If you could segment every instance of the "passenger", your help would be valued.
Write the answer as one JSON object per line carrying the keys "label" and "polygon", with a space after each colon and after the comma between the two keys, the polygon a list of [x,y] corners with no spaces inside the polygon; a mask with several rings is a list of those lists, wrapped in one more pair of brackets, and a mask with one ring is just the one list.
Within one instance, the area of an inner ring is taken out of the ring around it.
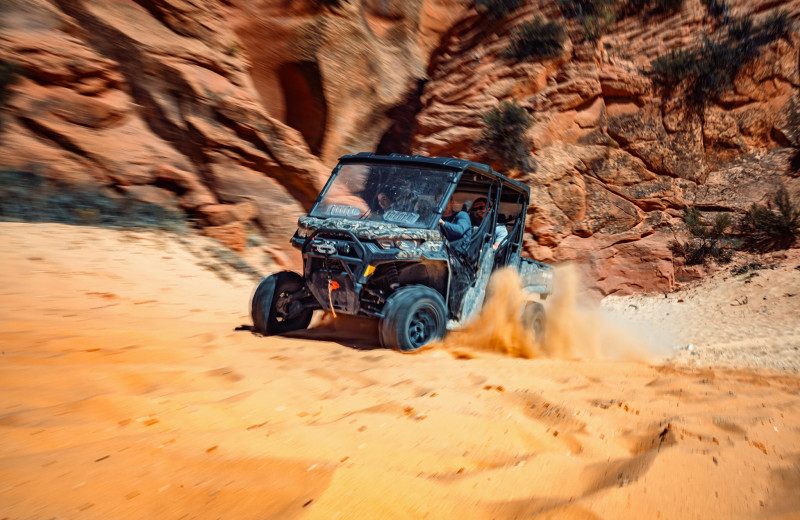
{"label": "passenger", "polygon": [[[487,199],[484,197],[480,197],[473,202],[471,213],[478,227],[483,221],[487,206]],[[495,241],[493,245],[493,249],[497,249],[502,242],[507,238],[508,234],[506,226],[498,224],[495,230]]]}
{"label": "passenger", "polygon": [[451,241],[458,240],[467,236],[471,230],[471,224],[469,216],[465,211],[455,211],[455,201],[451,199],[444,210],[443,217],[439,222],[445,228],[447,239]]}

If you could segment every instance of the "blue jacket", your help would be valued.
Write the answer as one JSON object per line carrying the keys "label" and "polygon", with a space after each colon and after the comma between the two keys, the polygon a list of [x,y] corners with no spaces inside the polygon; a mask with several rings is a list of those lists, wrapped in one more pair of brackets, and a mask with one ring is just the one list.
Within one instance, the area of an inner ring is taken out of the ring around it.
{"label": "blue jacket", "polygon": [[443,217],[444,225],[446,231],[447,239],[451,241],[457,240],[467,236],[471,229],[471,222],[468,214],[463,211],[459,211],[448,217]]}

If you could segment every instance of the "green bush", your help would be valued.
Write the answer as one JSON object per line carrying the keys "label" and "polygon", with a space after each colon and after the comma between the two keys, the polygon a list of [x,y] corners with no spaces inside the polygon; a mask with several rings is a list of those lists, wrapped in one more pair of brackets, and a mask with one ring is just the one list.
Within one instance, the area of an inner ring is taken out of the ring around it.
{"label": "green bush", "polygon": [[788,191],[782,187],[774,193],[771,199],[766,205],[752,204],[741,221],[741,230],[744,237],[745,246],[752,250],[765,251],[788,248],[800,235],[800,204],[791,200]]}
{"label": "green bush", "polygon": [[677,49],[656,58],[651,64],[650,74],[654,81],[665,86],[673,87],[695,72],[697,57],[695,52],[684,49]]}
{"label": "green bush", "polygon": [[583,27],[585,40],[595,40],[617,21],[627,16],[642,14],[671,14],[681,10],[685,0],[556,0],[564,17],[575,20]]}
{"label": "green bush", "polygon": [[780,38],[790,40],[793,29],[791,20],[785,12],[777,12],[766,18],[761,24],[756,24],[749,18],[730,20],[720,34],[708,36],[694,49],[682,49],[674,50],[652,61],[649,73],[655,83],[665,87],[672,88],[685,81],[687,90],[687,100],[691,108],[701,111],[711,99],[717,98],[724,92],[733,87],[733,81],[745,65],[759,56],[763,47]]}
{"label": "green bush", "polygon": [[718,20],[723,20],[728,19],[729,7],[726,0],[703,0],[707,8],[707,11],[710,16]]}
{"label": "green bush", "polygon": [[615,22],[620,15],[621,5],[622,0],[557,0],[560,10],[565,18],[573,19],[581,25],[584,31],[584,38],[591,41],[595,40],[611,25]]}
{"label": "green bush", "polygon": [[513,32],[511,45],[502,52],[502,57],[518,60],[523,60],[531,58],[538,59],[543,59],[556,57],[562,52],[566,36],[566,31],[562,25],[554,21],[546,22],[542,18],[537,16],[533,21],[523,23]]}
{"label": "green bush", "polygon": [[335,9],[341,7],[345,3],[349,3],[349,0],[314,0],[318,8],[322,8]]}
{"label": "green bush", "polygon": [[764,45],[779,39],[782,39],[790,43],[794,29],[794,25],[788,13],[783,10],[772,12],[759,27],[760,38],[761,37]]}
{"label": "green bush", "polygon": [[489,17],[493,19],[501,19],[506,17],[506,16],[520,7],[525,3],[524,0],[475,0],[474,5],[477,11],[484,13]]}
{"label": "green bush", "polygon": [[532,119],[525,108],[514,102],[505,101],[498,106],[484,114],[483,119],[486,126],[481,136],[479,145],[484,151],[487,158],[501,163],[505,168],[532,171],[535,167],[530,152],[533,144],[525,134],[532,124]]}
{"label": "green bush", "polygon": [[560,9],[565,17],[579,19],[586,16],[602,16],[608,12],[612,12],[617,10],[622,0],[557,0]]}
{"label": "green bush", "polygon": [[678,12],[682,9],[684,4],[684,0],[654,0],[654,4],[653,8],[655,13],[664,14],[670,14]]}
{"label": "green bush", "polygon": [[698,209],[691,207],[687,207],[684,218],[688,233],[688,240],[684,242],[677,240],[671,243],[671,248],[674,254],[684,258],[686,265],[695,265],[707,263],[711,259],[724,263],[731,260],[736,244],[728,232],[732,226],[732,219],[728,213],[719,213],[710,221],[706,220]]}

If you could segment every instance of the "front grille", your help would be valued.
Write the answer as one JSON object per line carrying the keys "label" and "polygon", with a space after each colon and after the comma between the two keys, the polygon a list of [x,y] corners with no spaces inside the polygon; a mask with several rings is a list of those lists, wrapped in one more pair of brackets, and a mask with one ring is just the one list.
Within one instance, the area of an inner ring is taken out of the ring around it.
{"label": "front grille", "polygon": [[324,230],[317,233],[315,237],[338,240],[343,240],[347,241],[352,240],[352,236],[348,233],[330,230]]}
{"label": "front grille", "polygon": [[310,272],[323,271],[327,271],[341,273],[347,271],[341,261],[337,259],[328,259],[317,257],[313,257],[309,259],[311,263],[310,268]]}

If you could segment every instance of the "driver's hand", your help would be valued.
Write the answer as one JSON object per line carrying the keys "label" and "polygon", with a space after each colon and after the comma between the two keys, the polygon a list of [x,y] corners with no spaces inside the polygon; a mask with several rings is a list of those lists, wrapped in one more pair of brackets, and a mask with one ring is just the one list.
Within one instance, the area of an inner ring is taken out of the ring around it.
{"label": "driver's hand", "polygon": [[444,219],[440,219],[439,221],[440,225],[444,225],[446,223],[442,220]]}

